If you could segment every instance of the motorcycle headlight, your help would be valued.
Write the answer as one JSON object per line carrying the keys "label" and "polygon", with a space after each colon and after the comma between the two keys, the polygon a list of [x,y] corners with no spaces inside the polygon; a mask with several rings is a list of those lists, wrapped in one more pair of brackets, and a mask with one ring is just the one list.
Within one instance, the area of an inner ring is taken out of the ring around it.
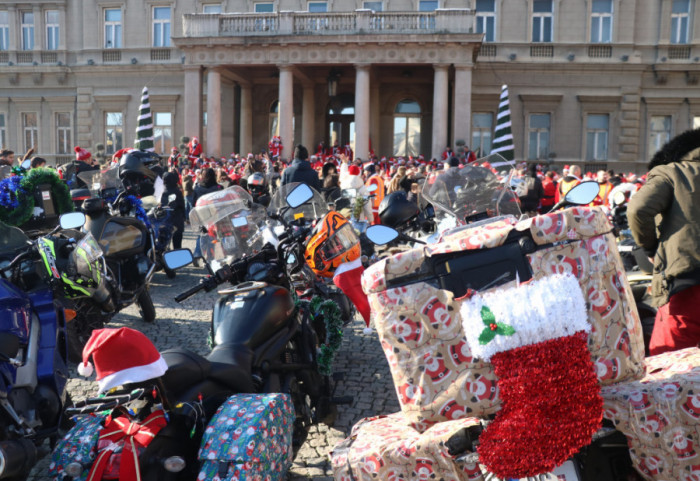
{"label": "motorcycle headlight", "polygon": [[145,276],[147,273],[149,268],[148,261],[145,257],[141,257],[137,262],[137,266],[138,272],[140,276]]}
{"label": "motorcycle headlight", "polygon": [[163,462],[164,468],[169,472],[176,473],[180,472],[185,468],[186,464],[185,460],[179,456],[173,456],[166,458]]}
{"label": "motorcycle headlight", "polygon": [[64,471],[66,475],[71,477],[73,478],[77,478],[81,475],[83,470],[83,466],[79,463],[75,462],[72,462],[65,466]]}

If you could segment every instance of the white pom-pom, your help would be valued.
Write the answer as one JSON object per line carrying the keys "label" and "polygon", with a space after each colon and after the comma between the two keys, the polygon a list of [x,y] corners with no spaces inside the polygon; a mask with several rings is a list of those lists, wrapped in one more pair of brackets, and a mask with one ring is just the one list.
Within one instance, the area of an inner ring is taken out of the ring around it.
{"label": "white pom-pom", "polygon": [[373,329],[370,327],[365,327],[363,330],[363,334],[370,335],[373,333]]}
{"label": "white pom-pom", "polygon": [[88,377],[92,376],[94,369],[91,363],[88,360],[87,364],[82,363],[82,362],[78,364],[77,370],[80,375],[87,378]]}

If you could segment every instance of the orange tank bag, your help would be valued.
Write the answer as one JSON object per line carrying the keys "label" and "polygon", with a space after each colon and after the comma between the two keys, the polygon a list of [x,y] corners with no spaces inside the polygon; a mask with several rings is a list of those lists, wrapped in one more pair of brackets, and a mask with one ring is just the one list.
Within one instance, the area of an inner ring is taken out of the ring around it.
{"label": "orange tank bag", "polygon": [[385,195],[384,181],[380,175],[374,174],[368,179],[365,184],[368,188],[372,185],[376,185],[377,189],[373,192],[372,191],[373,197],[371,198],[372,206],[372,212],[373,214],[372,225],[380,224],[379,211],[379,207]]}

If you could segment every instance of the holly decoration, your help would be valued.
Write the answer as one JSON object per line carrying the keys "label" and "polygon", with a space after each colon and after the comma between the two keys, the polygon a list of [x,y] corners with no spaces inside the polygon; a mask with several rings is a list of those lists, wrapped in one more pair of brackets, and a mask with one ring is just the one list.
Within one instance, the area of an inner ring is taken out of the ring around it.
{"label": "holly decoration", "polygon": [[491,310],[487,306],[483,306],[480,312],[482,320],[486,327],[484,328],[479,337],[479,342],[481,345],[485,345],[492,341],[496,336],[496,335],[511,336],[516,332],[512,326],[496,321],[495,317]]}

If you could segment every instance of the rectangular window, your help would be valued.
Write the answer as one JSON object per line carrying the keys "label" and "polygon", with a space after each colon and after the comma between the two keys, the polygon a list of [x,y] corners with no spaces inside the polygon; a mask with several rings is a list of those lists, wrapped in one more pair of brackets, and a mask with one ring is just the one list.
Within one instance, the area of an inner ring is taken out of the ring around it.
{"label": "rectangular window", "polygon": [[67,154],[71,153],[72,147],[71,113],[67,112],[60,112],[55,114],[56,122],[56,137],[57,141],[56,150],[56,154]]}
{"label": "rectangular window", "polygon": [[170,21],[171,15],[171,9],[168,7],[153,7],[153,47],[170,47],[170,37],[171,25]]}
{"label": "rectangular window", "polygon": [[34,112],[29,113],[22,113],[21,117],[24,143],[23,147],[25,152],[31,148],[35,148],[38,144],[38,115]]}
{"label": "rectangular window", "polygon": [[4,113],[0,113],[0,149],[4,149],[7,148],[6,120],[5,115]]}
{"label": "rectangular window", "polygon": [[648,157],[652,156],[671,139],[671,133],[672,117],[670,116],[652,116],[650,120],[648,151]]}
{"label": "rectangular window", "polygon": [[476,7],[476,32],[485,34],[484,39],[485,42],[495,42],[495,22],[496,18],[495,5],[495,0],[477,0]]}
{"label": "rectangular window", "polygon": [[420,1],[419,2],[419,11],[426,12],[430,12],[434,11],[438,9],[439,5],[437,0],[422,0]]}
{"label": "rectangular window", "polygon": [[222,12],[222,8],[221,4],[204,4],[202,12],[206,14],[221,14]]}
{"label": "rectangular window", "polygon": [[479,158],[487,155],[491,152],[493,121],[493,115],[490,113],[473,113],[472,128],[472,140],[470,148],[476,153],[477,158]]}
{"label": "rectangular window", "polygon": [[33,12],[21,12],[21,32],[22,36],[21,38],[22,42],[21,49],[24,50],[33,50],[34,46],[34,16]]}
{"label": "rectangular window", "polygon": [[613,6],[612,0],[594,0],[592,4],[591,29],[591,43],[612,43]]}
{"label": "rectangular window", "polygon": [[590,114],[587,116],[586,145],[586,161],[603,161],[607,160],[608,152],[609,118],[609,114]]}
{"label": "rectangular window", "polygon": [[534,0],[533,7],[532,30],[532,42],[540,42],[551,43],[553,36],[553,11],[552,0]]}
{"label": "rectangular window", "polygon": [[671,25],[671,43],[676,44],[687,44],[689,35],[690,2],[690,0],[673,0],[672,6]]}
{"label": "rectangular window", "polygon": [[123,114],[120,112],[105,112],[105,152],[108,154],[113,154],[117,151],[123,148]]}
{"label": "rectangular window", "polygon": [[104,24],[104,48],[122,48],[122,13],[121,9],[105,9]]}
{"label": "rectangular window", "polygon": [[308,2],[308,12],[317,13],[326,13],[327,11],[327,2]]}
{"label": "rectangular window", "polygon": [[9,50],[9,18],[8,11],[4,11],[0,10],[0,50]]}
{"label": "rectangular window", "polygon": [[172,133],[172,113],[154,113],[154,146],[157,153],[164,154],[168,154],[173,146]]}
{"label": "rectangular window", "polygon": [[383,10],[383,3],[380,1],[366,1],[364,2],[363,3],[363,8],[371,10],[375,12],[382,12]]}
{"label": "rectangular window", "polygon": [[274,4],[271,2],[259,2],[254,5],[254,12],[257,13],[274,13]]}
{"label": "rectangular window", "polygon": [[550,114],[531,114],[529,117],[529,135],[528,160],[532,160],[547,159],[549,151],[550,125],[551,125]]}
{"label": "rectangular window", "polygon": [[59,45],[59,10],[46,10],[46,50],[57,50]]}

